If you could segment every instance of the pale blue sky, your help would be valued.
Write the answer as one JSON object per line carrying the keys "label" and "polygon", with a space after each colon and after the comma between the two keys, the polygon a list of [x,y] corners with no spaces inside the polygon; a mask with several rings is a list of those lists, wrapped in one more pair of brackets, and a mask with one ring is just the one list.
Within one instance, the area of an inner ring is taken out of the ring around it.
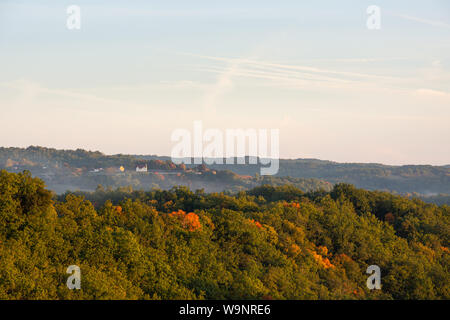
{"label": "pale blue sky", "polygon": [[[19,146],[38,145],[60,148],[82,148],[112,153],[132,153],[170,155],[171,146],[170,133],[177,128],[191,129],[194,120],[203,120],[204,128],[280,128],[280,155],[284,158],[311,157],[346,162],[379,162],[391,164],[450,164],[450,1],[200,1],[52,0],[1,0],[0,8],[0,146]],[[81,30],[68,30],[66,8],[73,3],[81,7]],[[381,7],[381,30],[368,30],[366,8],[373,4]]]}

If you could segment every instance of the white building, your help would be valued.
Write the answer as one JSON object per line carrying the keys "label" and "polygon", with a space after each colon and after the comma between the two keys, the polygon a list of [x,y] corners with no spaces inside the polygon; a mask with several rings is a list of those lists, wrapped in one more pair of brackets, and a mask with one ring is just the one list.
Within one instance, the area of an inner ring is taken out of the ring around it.
{"label": "white building", "polygon": [[137,165],[136,170],[136,172],[146,172],[148,171],[147,164],[143,165]]}

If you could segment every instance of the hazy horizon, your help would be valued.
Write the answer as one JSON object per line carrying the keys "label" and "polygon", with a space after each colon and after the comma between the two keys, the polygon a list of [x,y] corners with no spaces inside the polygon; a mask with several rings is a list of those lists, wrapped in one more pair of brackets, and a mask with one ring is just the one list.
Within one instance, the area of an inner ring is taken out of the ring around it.
{"label": "hazy horizon", "polygon": [[[78,149],[82,149],[89,152],[99,152],[107,156],[121,155],[142,156],[148,156],[165,157],[170,158],[170,155],[150,153],[145,154],[135,153],[107,153],[100,150],[93,150],[81,148],[56,148],[45,146],[30,145],[22,147],[14,146],[0,146],[4,148],[20,148],[25,149],[29,147],[39,147],[51,149],[70,151],[75,151]],[[438,165],[430,164],[418,164],[414,163],[398,164],[393,164],[377,162],[366,162],[344,161],[338,161],[331,159],[325,159],[305,157],[290,158],[286,158],[280,157],[279,160],[311,160],[328,161],[337,163],[348,164],[376,164],[390,166],[397,166],[420,165],[424,165],[439,166],[443,167],[450,166],[450,163]],[[244,156],[248,158],[248,155]]]}

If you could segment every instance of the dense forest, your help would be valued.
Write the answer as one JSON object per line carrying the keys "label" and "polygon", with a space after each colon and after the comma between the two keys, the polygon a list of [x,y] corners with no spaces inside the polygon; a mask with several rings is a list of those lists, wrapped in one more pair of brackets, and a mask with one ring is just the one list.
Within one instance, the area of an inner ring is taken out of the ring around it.
{"label": "dense forest", "polygon": [[[304,192],[290,185],[276,186],[264,185],[234,194],[206,193],[202,190],[192,191],[184,186],[167,190],[135,191],[131,189],[105,190],[100,186],[96,191],[58,196],[46,189],[43,181],[27,172],[17,174],[1,170],[0,175],[0,299],[450,299],[449,253],[450,206],[440,206],[383,192],[362,190],[347,184],[337,184],[329,191]],[[378,265],[381,269],[381,290],[369,290],[366,285],[368,265]],[[69,290],[66,285],[68,265],[78,265],[81,270],[81,290]]]}

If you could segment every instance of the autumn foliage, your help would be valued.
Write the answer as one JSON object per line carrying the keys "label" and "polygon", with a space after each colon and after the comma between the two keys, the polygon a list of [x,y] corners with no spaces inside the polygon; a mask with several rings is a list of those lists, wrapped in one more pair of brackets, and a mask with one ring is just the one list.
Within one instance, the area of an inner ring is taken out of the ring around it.
{"label": "autumn foliage", "polygon": [[[263,187],[236,195],[223,193],[210,194],[180,186],[171,190],[131,191],[122,192],[101,190],[91,193],[69,193],[57,198],[45,189],[44,182],[27,174],[13,174],[0,170],[0,300],[9,299],[80,299],[155,299],[172,300],[211,299],[215,300],[234,299],[308,299],[441,299],[450,299],[449,262],[449,227],[450,207],[432,205],[382,192],[371,192],[337,185],[333,192],[304,195],[295,189],[282,187]],[[366,283],[368,265],[377,264],[382,271],[382,290],[368,290]],[[79,265],[82,273],[82,290],[68,290],[66,268],[73,264]],[[390,225],[384,218],[391,212],[396,222]]]}
{"label": "autumn foliage", "polygon": [[254,225],[258,228],[262,228],[261,222],[260,224],[259,222],[254,220],[255,219],[249,219],[249,222]]}
{"label": "autumn foliage", "polygon": [[284,203],[285,208],[286,207],[299,208],[300,208],[300,204],[296,202],[292,202],[290,203]]}
{"label": "autumn foliage", "polygon": [[196,231],[200,231],[202,228],[198,215],[192,212],[188,213],[182,210],[177,210],[179,211],[174,211],[171,213],[169,215],[178,219],[183,227],[184,228],[192,232]]}
{"label": "autumn foliage", "polygon": [[[334,268],[334,266],[330,261],[328,258],[324,257],[320,254],[313,250],[310,250],[310,252],[313,256],[317,263],[318,262],[323,268],[327,269],[330,268]],[[327,252],[327,248],[325,247],[319,247],[319,249],[323,255],[324,252]]]}

